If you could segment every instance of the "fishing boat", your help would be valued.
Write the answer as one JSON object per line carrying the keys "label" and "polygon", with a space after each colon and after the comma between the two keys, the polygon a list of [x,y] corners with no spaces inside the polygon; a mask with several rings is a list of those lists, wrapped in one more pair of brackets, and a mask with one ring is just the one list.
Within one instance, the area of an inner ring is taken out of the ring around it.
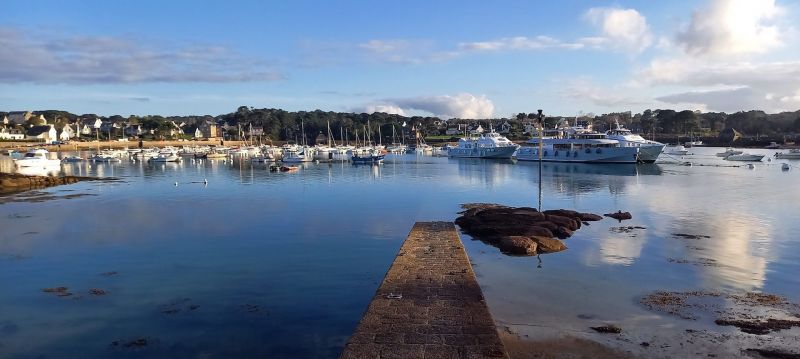
{"label": "fishing boat", "polygon": [[384,152],[377,150],[372,150],[364,153],[355,153],[351,156],[351,160],[354,164],[373,163],[380,163],[384,160],[385,156]]}
{"label": "fishing boat", "polygon": [[496,132],[492,128],[489,132],[484,134],[477,138],[465,137],[459,139],[457,146],[448,149],[447,154],[450,157],[463,158],[480,158],[503,159],[511,159],[513,155],[519,146],[513,143],[505,137]]}
{"label": "fishing boat", "polygon": [[120,159],[113,153],[106,151],[102,151],[89,156],[89,158],[88,159],[95,162],[120,162]]}
{"label": "fishing boat", "polygon": [[21,159],[14,159],[15,166],[20,167],[45,167],[58,166],[62,163],[60,159],[49,159],[48,156],[49,152],[44,149],[34,149],[25,153]]}

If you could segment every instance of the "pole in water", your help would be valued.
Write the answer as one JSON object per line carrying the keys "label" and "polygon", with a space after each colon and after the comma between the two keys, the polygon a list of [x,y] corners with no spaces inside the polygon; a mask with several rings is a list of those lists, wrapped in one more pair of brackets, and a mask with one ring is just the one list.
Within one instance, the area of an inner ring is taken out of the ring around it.
{"label": "pole in water", "polygon": [[542,155],[543,147],[543,123],[544,117],[542,113],[543,111],[539,108],[537,117],[539,124],[539,147],[538,151],[539,161],[539,181],[538,185],[539,189],[538,208],[540,212],[542,209],[542,193],[543,195],[542,186],[542,167],[543,153]]}

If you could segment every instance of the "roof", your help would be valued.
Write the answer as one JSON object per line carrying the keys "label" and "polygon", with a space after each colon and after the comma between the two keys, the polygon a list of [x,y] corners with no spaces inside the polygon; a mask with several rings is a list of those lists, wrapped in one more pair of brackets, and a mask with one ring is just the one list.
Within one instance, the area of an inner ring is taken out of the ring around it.
{"label": "roof", "polygon": [[52,127],[50,126],[33,126],[27,131],[26,135],[31,136],[37,136],[43,134],[41,133],[49,132]]}

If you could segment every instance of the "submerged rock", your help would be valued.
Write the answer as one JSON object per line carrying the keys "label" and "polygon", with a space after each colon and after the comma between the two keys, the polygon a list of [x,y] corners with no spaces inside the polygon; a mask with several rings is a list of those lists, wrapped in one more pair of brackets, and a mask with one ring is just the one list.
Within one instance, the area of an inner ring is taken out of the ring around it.
{"label": "submerged rock", "polygon": [[616,219],[620,221],[625,220],[632,219],[632,215],[628,212],[627,212],[617,211],[619,212],[603,214],[605,216]]}
{"label": "submerged rock", "polygon": [[498,243],[498,247],[502,252],[510,254],[527,255],[535,255],[537,252],[537,242],[528,237],[520,236],[510,236],[506,237],[502,237]]}
{"label": "submerged rock", "polygon": [[589,327],[599,333],[607,333],[618,334],[622,332],[622,329],[615,325],[611,324],[607,325],[595,327]]}

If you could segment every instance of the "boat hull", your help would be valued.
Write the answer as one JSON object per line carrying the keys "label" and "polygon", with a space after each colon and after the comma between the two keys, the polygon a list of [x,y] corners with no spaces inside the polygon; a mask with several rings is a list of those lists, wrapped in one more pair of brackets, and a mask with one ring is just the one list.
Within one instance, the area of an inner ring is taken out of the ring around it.
{"label": "boat hull", "polygon": [[516,146],[507,146],[505,147],[477,148],[452,148],[447,151],[447,156],[455,158],[476,158],[499,159],[511,159],[517,148]]}
{"label": "boat hull", "polygon": [[639,154],[639,161],[645,163],[654,163],[662,153],[665,145],[653,145],[651,146],[640,146],[638,156]]}
{"label": "boat hull", "polygon": [[[635,163],[639,162],[639,148],[635,147],[616,147],[614,148],[591,149],[589,152],[583,151],[555,151],[546,148],[542,153],[541,161],[546,162],[561,162],[584,163]],[[523,147],[517,153],[517,161],[539,161],[538,148],[528,147]]]}

